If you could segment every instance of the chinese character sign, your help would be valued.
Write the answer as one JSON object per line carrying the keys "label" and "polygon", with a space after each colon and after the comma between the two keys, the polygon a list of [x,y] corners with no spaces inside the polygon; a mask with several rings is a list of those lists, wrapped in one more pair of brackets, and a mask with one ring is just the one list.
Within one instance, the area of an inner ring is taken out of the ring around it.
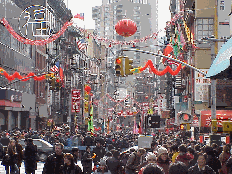
{"label": "chinese character sign", "polygon": [[71,103],[72,101],[71,107],[72,105],[71,109],[72,114],[73,113],[78,112],[80,112],[80,95],[81,93],[79,89],[72,89],[72,97],[71,101],[72,99]]}
{"label": "chinese character sign", "polygon": [[[196,71],[195,72],[195,101],[209,102],[208,101],[208,87],[211,83],[209,78],[207,78],[202,74]],[[208,73],[208,69],[201,69],[201,71],[207,74]]]}
{"label": "chinese character sign", "polygon": [[19,30],[22,36],[29,39],[34,40],[36,40],[36,37],[47,37],[51,36],[52,33],[51,32],[54,26],[55,18],[51,12],[46,8],[40,5],[33,5],[31,6],[26,8],[21,14],[19,18]]}

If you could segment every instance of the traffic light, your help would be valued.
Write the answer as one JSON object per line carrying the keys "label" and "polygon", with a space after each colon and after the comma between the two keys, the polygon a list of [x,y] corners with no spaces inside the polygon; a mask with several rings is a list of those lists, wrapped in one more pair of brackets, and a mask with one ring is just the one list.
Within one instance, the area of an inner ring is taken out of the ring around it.
{"label": "traffic light", "polygon": [[181,113],[179,117],[180,123],[192,123],[193,119],[192,115],[185,113]]}
{"label": "traffic light", "polygon": [[217,120],[212,120],[212,132],[215,132],[216,133],[218,129],[217,122]]}
{"label": "traffic light", "polygon": [[132,66],[133,62],[133,59],[129,59],[128,57],[125,57],[125,75],[131,75],[134,73],[131,71],[133,68],[133,64]]}
{"label": "traffic light", "polygon": [[181,124],[180,126],[180,130],[185,130],[185,125]]}
{"label": "traffic light", "polygon": [[123,58],[121,57],[117,57],[119,58],[116,58],[115,62],[115,66],[116,76],[124,76],[124,72],[123,67],[124,69],[123,64]]}
{"label": "traffic light", "polygon": [[55,81],[56,79],[54,77],[50,79],[49,82],[49,88],[50,90],[54,90],[55,88]]}

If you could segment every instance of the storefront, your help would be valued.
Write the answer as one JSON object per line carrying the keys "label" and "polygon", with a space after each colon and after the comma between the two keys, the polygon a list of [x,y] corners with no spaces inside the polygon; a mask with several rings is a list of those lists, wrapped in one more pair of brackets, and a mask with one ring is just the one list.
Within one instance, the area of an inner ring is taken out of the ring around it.
{"label": "storefront", "polygon": [[[201,112],[201,117],[200,121],[201,129],[204,133],[210,133],[211,129],[211,110],[204,110],[202,111]],[[216,111],[216,115],[218,130],[222,130],[222,121],[227,121],[232,119],[232,110],[218,110]]]}

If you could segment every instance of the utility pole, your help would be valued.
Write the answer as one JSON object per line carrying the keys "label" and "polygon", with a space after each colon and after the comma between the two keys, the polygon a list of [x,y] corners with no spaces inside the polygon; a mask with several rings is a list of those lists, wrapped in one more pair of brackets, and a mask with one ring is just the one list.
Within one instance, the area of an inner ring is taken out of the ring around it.
{"label": "utility pole", "polygon": [[[211,79],[211,121],[215,121],[216,119],[216,88],[217,80],[215,79]],[[206,40],[210,43],[211,49],[211,64],[212,64],[216,56],[215,47],[217,46],[215,46],[217,42],[225,42],[228,40],[226,39],[217,39],[213,36],[209,37],[211,38],[204,38],[201,40]],[[211,132],[215,132],[213,130],[213,125],[211,128]]]}

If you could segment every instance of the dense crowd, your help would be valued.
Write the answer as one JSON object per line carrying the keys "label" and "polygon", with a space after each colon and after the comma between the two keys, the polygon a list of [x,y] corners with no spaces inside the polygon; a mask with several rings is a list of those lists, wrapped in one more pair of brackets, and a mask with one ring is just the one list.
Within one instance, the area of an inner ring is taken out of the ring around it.
{"label": "dense crowd", "polygon": [[[46,159],[43,170],[43,174],[89,174],[93,173],[98,174],[151,174],[155,173],[170,174],[184,173],[199,174],[228,174],[232,173],[231,144],[223,144],[220,146],[214,143],[209,146],[197,141],[193,141],[181,131],[173,131],[168,134],[165,132],[156,132],[152,134],[153,138],[150,148],[138,148],[138,136],[130,132],[124,132],[124,131],[107,134],[98,133],[94,134],[82,131],[75,133],[68,131],[47,130],[39,131],[27,130],[29,131],[16,130],[5,132],[0,132],[0,155],[7,174],[12,173],[20,173],[20,168],[24,160],[26,174],[34,174],[37,168],[38,156],[37,146],[33,144],[33,139],[43,139],[51,143],[54,147],[54,152]],[[85,146],[86,150],[82,153],[77,147],[73,148],[71,153],[63,153],[64,146],[71,146],[74,139],[78,139],[78,146]],[[19,139],[25,139],[26,145],[24,149],[18,142]],[[77,161],[81,161],[82,167],[77,165]]]}

